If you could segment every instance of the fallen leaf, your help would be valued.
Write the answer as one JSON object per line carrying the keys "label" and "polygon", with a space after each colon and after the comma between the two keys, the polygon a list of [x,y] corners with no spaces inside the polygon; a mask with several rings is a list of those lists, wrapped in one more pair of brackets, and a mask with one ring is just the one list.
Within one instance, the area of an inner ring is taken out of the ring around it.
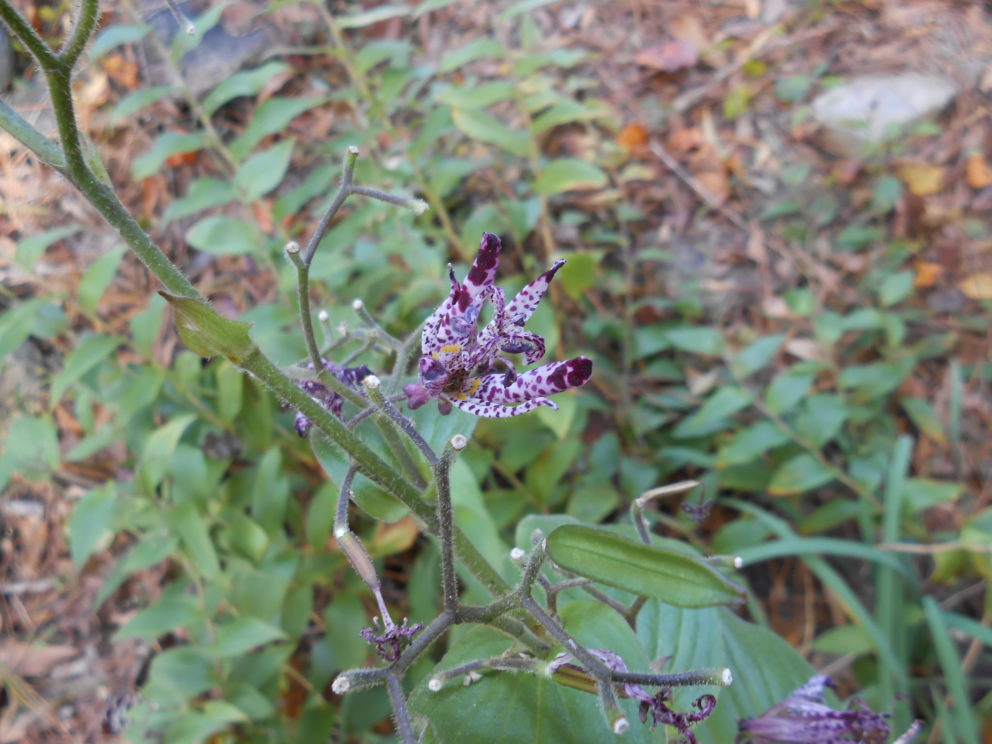
{"label": "fallen leaf", "polygon": [[970,276],[960,282],[958,286],[963,293],[972,300],[992,300],[992,273],[978,273]]}
{"label": "fallen leaf", "polygon": [[944,170],[942,166],[938,166],[919,164],[906,164],[899,169],[899,175],[912,193],[918,196],[924,196],[934,194],[940,191],[943,182]]}
{"label": "fallen leaf", "polygon": [[699,48],[689,41],[679,40],[670,40],[648,46],[635,55],[635,62],[642,66],[666,72],[673,72],[694,66],[699,60]]}
{"label": "fallen leaf", "polygon": [[634,122],[624,126],[617,136],[617,143],[628,150],[632,150],[643,146],[647,144],[648,140],[647,131],[639,124]]}
{"label": "fallen leaf", "polygon": [[727,175],[724,171],[708,170],[694,174],[696,179],[705,191],[713,200],[718,205],[723,204],[730,195],[730,190],[729,181]]}
{"label": "fallen leaf", "polygon": [[18,675],[28,677],[37,677],[44,676],[54,666],[78,655],[79,651],[76,647],[65,645],[54,645],[48,646],[31,644],[13,640],[6,640],[0,647],[0,664],[14,670]]}
{"label": "fallen leaf", "polygon": [[674,153],[686,153],[700,147],[703,143],[702,132],[697,127],[690,127],[677,130],[668,138],[668,148]]}
{"label": "fallen leaf", "polygon": [[789,353],[798,358],[810,361],[817,361],[824,362],[829,361],[828,357],[824,350],[816,341],[806,338],[795,338],[786,342],[783,348]]}
{"label": "fallen leaf", "polygon": [[981,153],[976,152],[972,154],[967,158],[966,165],[966,180],[969,186],[975,189],[982,189],[992,184],[992,171],[984,157]]}
{"label": "fallen leaf", "polygon": [[916,273],[914,284],[915,288],[928,288],[934,286],[942,272],[942,268],[940,264],[936,262],[926,261],[917,261],[914,266]]}
{"label": "fallen leaf", "polygon": [[114,54],[108,56],[102,60],[101,64],[106,74],[118,84],[129,90],[133,90],[138,87],[140,81],[139,68],[136,62],[126,59],[120,55]]}

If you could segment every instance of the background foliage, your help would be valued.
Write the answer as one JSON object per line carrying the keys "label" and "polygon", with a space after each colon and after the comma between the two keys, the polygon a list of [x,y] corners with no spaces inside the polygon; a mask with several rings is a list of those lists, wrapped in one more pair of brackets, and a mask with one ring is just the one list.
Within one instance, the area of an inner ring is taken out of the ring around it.
{"label": "background foliage", "polygon": [[[433,208],[422,217],[357,200],[326,237],[311,275],[325,342],[340,341],[342,353],[363,352],[356,298],[395,336],[410,333],[446,291],[445,263],[469,261],[482,230],[505,236],[504,286],[512,291],[559,256],[569,259],[551,299],[530,322],[557,358],[583,353],[595,360],[595,382],[550,410],[507,421],[480,421],[454,474],[458,522],[485,554],[509,572],[508,550],[557,513],[588,522],[621,521],[632,498],[661,483],[691,476],[703,484],[686,504],[714,503],[701,522],[663,501],[651,515],[665,533],[708,553],[741,555],[753,594],[746,611],[878,709],[894,710],[897,729],[918,715],[929,722],[932,740],[978,743],[990,720],[990,570],[988,293],[966,259],[946,260],[948,234],[961,252],[990,240],[980,204],[939,212],[950,196],[921,187],[919,168],[965,169],[976,151],[950,147],[960,119],[909,133],[854,165],[830,163],[808,148],[802,127],[812,96],[849,71],[790,59],[784,44],[740,51],[739,37],[717,33],[717,16],[699,14],[706,64],[668,74],[611,59],[609,32],[594,33],[599,11],[543,2],[472,5],[432,1],[413,6],[326,8],[318,4],[214,5],[198,15],[196,36],[176,35],[164,50],[165,82],[153,79],[151,60],[162,45],[137,13],[107,13],[78,87],[87,132],[134,209],[226,315],[254,323],[253,339],[283,365],[306,355],[294,326],[293,271],[280,255],[286,240],[308,234],[333,190],[344,147],[360,147],[359,181],[422,196]],[[129,738],[164,729],[168,740],[323,741],[332,733],[367,741],[391,739],[387,698],[375,691],[337,699],[328,684],[339,670],[368,661],[357,631],[368,623],[370,599],[329,536],[340,476],[332,451],[315,460],[276,401],[226,362],[182,351],[138,265],[79,206],[56,210],[38,194],[36,214],[16,201],[3,217],[16,237],[0,323],[7,422],[0,472],[6,505],[43,501],[52,557],[32,559],[33,518],[5,505],[11,531],[2,562],[10,581],[54,576],[63,584],[59,606],[91,619],[70,633],[71,614],[28,623],[7,600],[1,666],[11,711],[32,711],[23,732],[53,727],[44,698],[78,699],[79,690],[52,692],[13,661],[28,649],[115,644],[101,675],[112,695],[144,685]],[[725,743],[737,716],[758,714],[806,678],[808,669],[770,633],[741,642],[742,623],[724,609],[682,610],[653,601],[635,632],[594,610],[577,591],[561,603],[579,637],[622,639],[643,658],[669,657],[672,670],[758,657],[766,687],[730,688],[700,736]],[[355,488],[369,518],[355,526],[391,584],[389,599],[417,622],[437,613],[437,552],[395,504],[367,482]],[[478,714],[471,727],[508,726],[507,739],[534,741],[541,685],[571,699],[556,709],[595,711],[591,696],[505,674],[464,692],[414,693],[417,708],[458,731],[465,706],[520,694],[512,723],[501,709]],[[278,42],[201,91],[193,82],[218,61],[182,62],[206,34],[252,21]],[[786,39],[822,29],[860,4],[812,4],[769,25]],[[481,629],[454,633],[442,665],[455,665],[501,643]],[[472,425],[417,412],[438,440]],[[55,37],[64,7],[36,7],[34,22]],[[950,313],[933,297],[959,286],[964,300]],[[669,9],[640,19],[643,46]],[[703,91],[687,106],[670,95],[672,88]],[[360,361],[385,371],[390,359],[365,352]],[[583,740],[597,723],[562,723]],[[616,64],[621,91],[600,72]],[[15,92],[37,84],[27,69]],[[775,139],[746,135],[775,126]],[[6,370],[30,369],[23,385]]]}

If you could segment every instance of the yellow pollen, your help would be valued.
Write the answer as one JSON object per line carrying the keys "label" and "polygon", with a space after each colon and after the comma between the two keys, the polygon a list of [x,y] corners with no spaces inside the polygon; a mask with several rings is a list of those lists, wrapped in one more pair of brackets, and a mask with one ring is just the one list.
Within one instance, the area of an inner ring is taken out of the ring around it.
{"label": "yellow pollen", "polygon": [[462,348],[461,345],[455,344],[449,344],[444,346],[440,348],[440,353],[460,353]]}

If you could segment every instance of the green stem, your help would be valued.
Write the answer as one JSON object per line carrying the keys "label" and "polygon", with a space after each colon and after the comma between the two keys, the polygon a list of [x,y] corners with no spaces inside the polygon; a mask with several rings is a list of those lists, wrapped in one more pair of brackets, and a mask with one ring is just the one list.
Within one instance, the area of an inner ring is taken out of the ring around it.
{"label": "green stem", "polygon": [[30,124],[5,102],[0,99],[0,127],[9,133],[24,146],[33,152],[41,159],[57,170],[63,172],[66,166],[66,159],[60,148]]}
{"label": "green stem", "polygon": [[[326,434],[353,458],[357,470],[398,498],[433,534],[437,534],[437,521],[433,510],[408,481],[401,476],[364,443],[339,419],[320,405],[302,390],[273,363],[256,349],[237,362],[239,367],[253,375],[280,398],[309,418],[314,425]],[[509,586],[461,531],[456,528],[454,532],[455,554],[473,576],[494,596],[501,596],[509,592]]]}
{"label": "green stem", "polygon": [[58,55],[58,59],[65,70],[71,70],[80,56],[93,32],[98,18],[99,0],[80,0],[70,37]]}
{"label": "green stem", "polygon": [[7,24],[11,31],[24,45],[45,71],[58,68],[60,64],[59,58],[55,53],[27,21],[10,4],[7,0],[0,0],[0,18]]}

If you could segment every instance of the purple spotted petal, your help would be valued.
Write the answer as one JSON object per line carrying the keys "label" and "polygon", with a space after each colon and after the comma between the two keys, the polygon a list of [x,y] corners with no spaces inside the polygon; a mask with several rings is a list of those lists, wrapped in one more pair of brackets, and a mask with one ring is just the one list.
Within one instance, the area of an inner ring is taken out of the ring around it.
{"label": "purple spotted petal", "polygon": [[506,308],[506,313],[512,323],[523,325],[532,315],[548,288],[552,279],[558,270],[567,262],[563,259],[558,259],[553,266],[524,287],[510,303]]}
{"label": "purple spotted petal", "polygon": [[490,418],[507,418],[523,414],[542,406],[547,406],[557,411],[558,406],[552,401],[539,397],[527,401],[515,406],[511,406],[495,403],[489,403],[481,402],[474,398],[462,400],[455,398],[450,401],[457,407],[474,415]]}
{"label": "purple spotted petal", "polygon": [[518,330],[503,340],[500,350],[505,353],[524,354],[524,364],[533,364],[545,355],[545,342],[542,336],[532,332]]}
{"label": "purple spotted petal", "polygon": [[480,385],[470,399],[488,403],[506,404],[526,401],[538,397],[546,396],[561,392],[567,389],[583,385],[590,379],[592,371],[592,361],[584,356],[567,361],[551,363],[517,375],[516,379],[509,385],[504,385],[504,375],[494,374],[480,378]]}

